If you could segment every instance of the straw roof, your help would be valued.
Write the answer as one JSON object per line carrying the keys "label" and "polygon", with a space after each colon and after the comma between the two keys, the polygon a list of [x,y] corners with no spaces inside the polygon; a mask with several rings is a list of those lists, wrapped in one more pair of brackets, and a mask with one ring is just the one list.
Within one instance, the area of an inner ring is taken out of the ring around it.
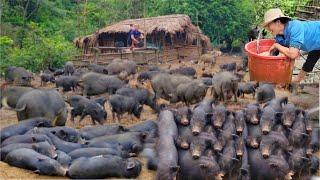
{"label": "straw roof", "polygon": [[193,25],[189,16],[181,14],[177,14],[173,15],[170,15],[154,17],[137,19],[130,19],[119,22],[105,27],[99,30],[94,34],[82,37],[77,38],[73,41],[80,46],[83,47],[84,40],[87,38],[92,42],[96,42],[98,36],[102,33],[112,34],[119,33],[128,33],[130,30],[130,24],[138,25],[140,31],[148,35],[157,32],[161,32],[168,33],[173,35],[179,32],[183,32],[186,33],[186,38],[188,42],[192,42],[195,39],[200,35],[200,39],[206,41],[207,45],[211,46],[209,38],[202,34],[200,29],[194,25]]}
{"label": "straw roof", "polygon": [[149,18],[133,19],[125,20],[111,25],[106,27],[99,30],[99,33],[105,32],[108,33],[128,33],[130,29],[130,24],[132,24],[139,25],[139,29],[145,33],[150,34],[157,31],[162,31],[167,33],[174,34],[177,32],[182,32],[186,30],[190,32],[198,32],[198,31],[197,27],[193,25],[189,17],[190,16],[184,15],[179,14],[177,15],[172,15],[153,17]]}

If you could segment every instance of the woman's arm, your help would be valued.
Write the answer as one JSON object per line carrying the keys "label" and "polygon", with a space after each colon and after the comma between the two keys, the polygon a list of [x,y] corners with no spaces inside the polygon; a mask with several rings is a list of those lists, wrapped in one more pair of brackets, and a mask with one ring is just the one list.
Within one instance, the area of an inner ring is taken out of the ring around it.
{"label": "woman's arm", "polygon": [[285,55],[291,59],[295,59],[299,57],[300,53],[299,55],[299,49],[298,49],[294,47],[290,47],[288,48],[277,43],[273,44],[269,50],[270,53],[273,49],[278,49],[281,53]]}

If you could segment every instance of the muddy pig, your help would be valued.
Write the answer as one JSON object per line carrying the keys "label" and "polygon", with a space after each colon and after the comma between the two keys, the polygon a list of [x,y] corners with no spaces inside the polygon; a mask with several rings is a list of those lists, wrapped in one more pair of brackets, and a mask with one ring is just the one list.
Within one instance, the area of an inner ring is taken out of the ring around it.
{"label": "muddy pig", "polygon": [[90,147],[95,147],[99,146],[100,143],[106,143],[111,145],[116,148],[117,148],[117,146],[121,145],[123,150],[128,152],[129,153],[136,153],[140,152],[143,148],[143,144],[146,137],[146,135],[145,133],[135,132],[127,132],[127,133],[112,135],[109,136],[107,135],[94,138],[89,141],[88,141],[87,145]]}
{"label": "muddy pig", "polygon": [[260,119],[262,112],[262,111],[259,106],[258,104],[249,104],[244,110],[245,115],[245,119],[247,123],[254,124],[259,124]]}
{"label": "muddy pig", "polygon": [[238,87],[237,95],[239,98],[241,94],[243,99],[244,98],[244,94],[252,94],[253,96],[253,100],[255,97],[255,84],[249,83],[242,83],[244,82],[240,83],[239,82]]}
{"label": "muddy pig", "polygon": [[88,179],[95,179],[116,177],[123,178],[134,178],[138,177],[141,171],[141,164],[139,161],[132,158],[124,159],[120,157],[116,156],[108,155],[102,155],[104,156],[86,157],[82,157],[74,161],[71,165],[68,172],[68,176],[72,178],[81,179],[79,178]]}
{"label": "muddy pig", "polygon": [[305,114],[303,110],[302,112],[298,114],[292,126],[292,128],[289,128],[290,133],[289,134],[288,138],[290,142],[290,144],[296,147],[306,147],[308,144],[309,135],[307,134],[306,129],[305,118]]}
{"label": "muddy pig", "polygon": [[35,89],[23,94],[19,99],[17,103],[16,109],[12,109],[17,111],[18,122],[19,121],[35,117],[45,117],[51,120],[53,126],[64,126],[67,119],[67,108],[61,94],[55,90],[47,89]]}
{"label": "muddy pig", "polygon": [[148,143],[152,143],[156,141],[156,139],[158,136],[158,129],[156,121],[152,120],[147,120],[140,123],[127,127],[128,131],[131,132],[139,132],[147,134],[144,140],[144,141]]}
{"label": "muddy pig", "polygon": [[91,157],[103,155],[113,155],[125,158],[129,157],[128,155],[124,150],[123,152],[119,146],[117,149],[113,148],[98,148],[90,147],[88,148],[84,148],[76,149],[68,153],[69,156],[71,157],[72,161],[78,159],[76,158],[85,157]]}
{"label": "muddy pig", "polygon": [[21,135],[15,135],[8,138],[1,143],[1,147],[2,147],[6,146],[10,144],[21,143],[33,143],[42,142],[46,141],[54,145],[51,140],[47,135],[43,134],[25,134]]}
{"label": "muddy pig", "polygon": [[232,63],[221,64],[220,67],[221,70],[224,71],[235,71],[236,69],[236,62],[232,62]]}
{"label": "muddy pig", "polygon": [[171,111],[167,110],[163,110],[165,111],[161,111],[158,118],[158,132],[159,136],[163,135],[167,135],[173,137],[173,139],[176,139],[178,135],[178,131],[177,126],[175,122],[174,115]]}
{"label": "muddy pig", "polygon": [[9,83],[14,83],[23,86],[31,86],[31,80],[34,78],[32,73],[26,70],[25,68],[21,67],[16,67],[12,66],[14,67],[8,67],[5,72],[5,81]]}
{"label": "muddy pig", "polygon": [[229,95],[230,93],[233,97],[234,95],[234,101],[237,102],[237,95],[238,81],[239,79],[233,74],[229,72],[224,72],[226,71],[215,74],[212,79],[213,88],[212,86],[213,97],[220,100],[225,101],[229,99]]}
{"label": "muddy pig", "polygon": [[189,82],[178,85],[175,92],[171,94],[168,95],[171,96],[170,103],[175,103],[179,101],[180,101],[184,102],[187,106],[191,104],[192,103],[197,103],[201,101],[205,96],[208,88],[205,84],[200,81],[196,80]]}
{"label": "muddy pig", "polygon": [[32,134],[45,133],[50,132],[55,134],[56,136],[65,141],[77,143],[77,142],[81,141],[80,133],[75,129],[69,127],[63,126],[62,127],[58,126],[59,127],[45,128],[43,127],[39,128],[37,127],[30,130],[25,134]]}
{"label": "muddy pig", "polygon": [[149,92],[149,90],[141,88],[142,89],[138,89],[123,87],[125,88],[118,89],[116,92],[116,94],[122,95],[124,96],[133,97],[142,105],[146,105],[152,108],[154,111],[158,113],[159,112],[159,108],[156,103],[155,95],[153,93]]}
{"label": "muddy pig", "polygon": [[196,74],[196,70],[194,68],[190,67],[179,67],[181,68],[174,69],[169,71],[170,74],[178,74],[194,77]]}
{"label": "muddy pig", "polygon": [[52,143],[57,149],[58,150],[60,150],[64,152],[68,153],[76,149],[78,149],[82,147],[83,147],[83,145],[78,143],[69,142],[62,140],[53,134],[56,132],[49,133],[51,132],[48,132],[44,134],[47,135],[50,139]]}
{"label": "muddy pig", "polygon": [[64,71],[65,75],[69,76],[73,75],[74,71],[75,73],[75,68],[73,62],[69,61],[67,61],[64,67]]}
{"label": "muddy pig", "polygon": [[84,74],[81,78],[79,84],[83,89],[83,96],[90,96],[97,95],[105,93],[113,94],[119,89],[124,86],[125,86],[125,82],[121,81],[118,77],[106,75],[98,73],[91,72]]}
{"label": "muddy pig", "polygon": [[174,109],[171,110],[174,114],[175,121],[177,125],[182,125],[186,126],[190,124],[190,122],[192,114],[192,110],[190,108],[186,107],[180,107],[182,108]]}
{"label": "muddy pig", "polygon": [[117,124],[113,124],[111,125],[106,125],[88,126],[84,127],[80,129],[80,131],[81,137],[87,140],[93,139],[93,138],[102,136],[107,135],[113,135],[123,133],[128,131],[128,129],[127,129],[121,125]]}
{"label": "muddy pig", "polygon": [[1,142],[3,142],[5,139],[15,135],[22,135],[24,134],[35,127],[50,127],[52,126],[50,121],[46,118],[33,118],[21,122],[18,124],[17,124],[2,128],[0,131]]}
{"label": "muddy pig", "polygon": [[212,179],[213,177],[217,178],[220,170],[219,164],[217,163],[217,159],[213,154],[212,156],[212,151],[208,151],[206,156],[202,156],[196,160],[193,159],[189,150],[179,150],[179,162],[180,168],[179,173],[177,179],[180,180],[188,179],[192,180],[201,179]]}
{"label": "muddy pig", "polygon": [[48,72],[44,71],[46,72],[41,72],[40,74],[41,82],[41,86],[45,86],[47,82],[55,83],[55,78],[53,74],[54,73],[49,72],[51,71]]}
{"label": "muddy pig", "polygon": [[74,118],[80,115],[81,116],[79,122],[81,122],[84,118],[85,116],[90,115],[92,122],[95,126],[96,122],[97,122],[102,125],[106,120],[107,116],[107,112],[104,110],[106,109],[94,100],[86,99],[88,98],[78,95],[72,95],[67,101],[73,109],[71,111],[71,121],[74,122]]}
{"label": "muddy pig", "polygon": [[56,151],[57,155],[56,160],[65,168],[69,168],[69,166],[71,163],[71,157],[69,155],[62,151],[58,150]]}
{"label": "muddy pig", "polygon": [[12,166],[23,168],[31,170],[40,174],[49,175],[55,175],[62,176],[66,175],[67,170],[60,165],[57,161],[39,153],[31,149],[22,148],[11,151],[7,156],[6,155],[5,162]]}
{"label": "muddy pig", "polygon": [[257,103],[264,103],[275,98],[275,94],[274,87],[270,84],[264,84],[259,87],[258,86],[256,93],[257,91],[257,94],[256,99]]}
{"label": "muddy pig", "polygon": [[24,148],[31,149],[43,155],[47,156],[51,158],[55,158],[57,157],[57,153],[55,152],[55,148],[54,146],[49,144],[48,142],[44,141],[45,142],[31,143],[20,143],[10,144],[0,149],[1,155],[1,160],[3,161],[7,155],[7,154],[16,149]]}
{"label": "muddy pig", "polygon": [[78,85],[79,77],[77,76],[58,76],[60,77],[56,78],[55,82],[56,84],[56,88],[58,88],[62,87],[62,91],[64,92],[71,91],[75,91]]}
{"label": "muddy pig", "polygon": [[177,150],[175,146],[174,140],[172,136],[168,134],[165,134],[161,135],[161,130],[160,133],[160,137],[158,143],[156,147],[157,147],[158,160],[156,178],[157,180],[168,179],[166,180],[171,180],[175,179],[179,168],[178,163],[178,154]]}
{"label": "muddy pig", "polygon": [[[0,100],[1,98],[0,108],[10,106],[8,107],[15,108],[16,108],[16,105],[19,99],[23,94],[32,90],[34,89],[30,87],[12,86],[6,87],[4,84],[0,89]],[[5,103],[7,104],[4,104]]]}
{"label": "muddy pig", "polygon": [[112,117],[114,122],[115,120],[115,116],[117,116],[118,123],[119,121],[120,123],[121,115],[127,112],[131,117],[132,120],[132,113],[136,118],[140,118],[141,112],[143,108],[143,106],[139,103],[137,99],[133,97],[130,97],[116,94],[110,97],[109,103],[112,111]]}

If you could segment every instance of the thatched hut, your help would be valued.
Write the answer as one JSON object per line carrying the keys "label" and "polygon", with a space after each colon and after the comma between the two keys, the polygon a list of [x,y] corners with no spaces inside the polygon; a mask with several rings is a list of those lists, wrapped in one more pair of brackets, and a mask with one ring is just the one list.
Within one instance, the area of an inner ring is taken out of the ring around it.
{"label": "thatched hut", "polygon": [[[99,51],[99,56],[107,55],[109,58],[114,57],[120,54],[122,58],[135,59],[131,54],[135,52],[135,54],[143,50],[149,54],[147,51],[154,52],[149,58],[142,58],[145,62],[155,58],[158,60],[168,61],[181,58],[188,59],[194,59],[199,57],[203,52],[212,48],[209,38],[201,33],[201,31],[197,26],[193,25],[189,17],[190,16],[178,14],[176,15],[171,15],[147,18],[125,20],[105,27],[97,31],[93,34],[86,36],[77,38],[73,41],[77,47],[83,49],[84,54],[91,54]],[[132,51],[129,50],[128,46],[130,46],[127,41],[128,39],[128,34],[130,30],[130,24],[138,25],[140,30],[146,37],[145,46]],[[125,48],[119,48],[115,47],[116,42],[122,42]],[[139,57],[144,57],[140,55]]]}

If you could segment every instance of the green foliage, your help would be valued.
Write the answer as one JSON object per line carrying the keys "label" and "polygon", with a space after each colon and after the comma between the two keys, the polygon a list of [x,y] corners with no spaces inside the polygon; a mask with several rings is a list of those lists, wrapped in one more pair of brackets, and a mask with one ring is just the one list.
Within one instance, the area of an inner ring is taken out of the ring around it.
{"label": "green foliage", "polygon": [[284,13],[285,14],[291,17],[293,17],[295,16],[295,12],[297,5],[304,5],[310,0],[281,0],[283,1],[275,0],[255,0],[254,2],[254,6],[256,17],[256,23],[261,23],[263,20],[264,14],[268,9],[275,8],[280,8]]}
{"label": "green foliage", "polygon": [[199,26],[205,34],[209,36],[214,45],[222,45],[228,48],[232,48],[241,47],[246,40],[247,33],[250,28],[261,23],[264,14],[267,9],[275,7],[280,7],[288,16],[294,16],[296,5],[303,5],[309,0],[284,0],[282,1],[272,0],[169,0],[1,0],[0,6],[1,24],[0,49],[1,60],[0,71],[9,65],[22,66],[33,71],[38,71],[47,66],[49,63],[55,66],[60,66],[66,61],[72,59],[72,56],[79,53],[72,42],[75,37],[81,36],[93,33],[97,30],[105,26],[125,19],[147,17],[172,14],[185,14],[189,15],[194,24]]}
{"label": "green foliage", "polygon": [[30,23],[28,27],[29,30],[24,38],[22,43],[22,47],[12,47],[12,40],[6,36],[1,36],[1,47],[0,45],[1,54],[4,54],[3,61],[0,67],[2,71],[9,66],[19,66],[24,67],[32,71],[37,72],[48,67],[49,63],[55,66],[59,66],[61,67],[64,63],[66,61],[72,57],[76,51],[74,47],[70,42],[66,41],[63,36],[59,35],[49,38],[45,36],[43,30],[34,23]]}

